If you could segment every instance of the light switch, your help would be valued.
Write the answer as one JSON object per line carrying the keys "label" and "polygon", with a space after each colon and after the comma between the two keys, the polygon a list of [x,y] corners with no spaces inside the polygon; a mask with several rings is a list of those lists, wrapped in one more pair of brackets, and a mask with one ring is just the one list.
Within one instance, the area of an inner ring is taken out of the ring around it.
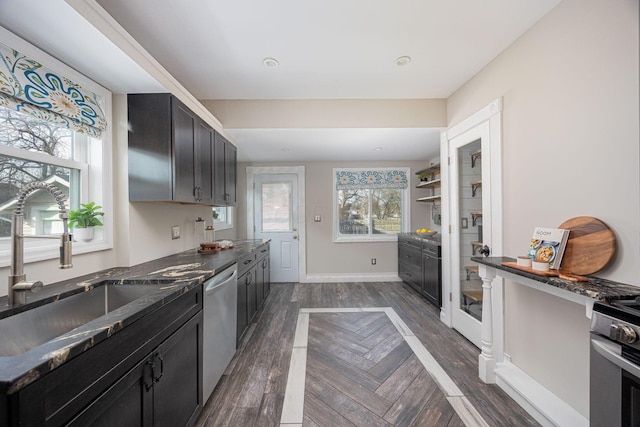
{"label": "light switch", "polygon": [[173,226],[172,225],[171,230],[172,239],[179,239],[180,237],[180,227],[178,226]]}
{"label": "light switch", "polygon": [[314,218],[314,222],[321,222],[321,215],[315,215]]}

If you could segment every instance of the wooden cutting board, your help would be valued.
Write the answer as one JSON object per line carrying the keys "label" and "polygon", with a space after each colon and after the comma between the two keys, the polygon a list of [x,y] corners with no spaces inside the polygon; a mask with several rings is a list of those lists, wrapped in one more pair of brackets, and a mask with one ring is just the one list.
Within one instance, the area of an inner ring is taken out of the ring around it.
{"label": "wooden cutting board", "polygon": [[561,224],[558,228],[570,230],[567,246],[561,264],[561,269],[579,275],[587,275],[595,273],[603,268],[613,259],[616,249],[616,239],[612,230],[603,222],[593,217],[582,216],[570,219]]}

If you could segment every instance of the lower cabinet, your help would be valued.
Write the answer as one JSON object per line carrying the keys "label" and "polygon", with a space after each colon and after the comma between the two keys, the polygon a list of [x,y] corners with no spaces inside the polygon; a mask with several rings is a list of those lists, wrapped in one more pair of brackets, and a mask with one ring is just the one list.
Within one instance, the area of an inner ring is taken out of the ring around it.
{"label": "lower cabinet", "polygon": [[202,322],[202,312],[189,321],[155,349],[69,423],[70,426],[103,426],[108,427],[116,425],[131,426],[186,426],[194,423],[201,408],[201,378],[198,367],[200,363],[200,341]]}
{"label": "lower cabinet", "polygon": [[401,279],[429,301],[438,307],[442,306],[441,285],[441,268],[440,247],[431,243],[424,242],[420,239],[410,236],[398,235],[398,273]]}
{"label": "lower cabinet", "polygon": [[202,408],[202,287],[196,287],[130,325],[54,370],[10,397],[9,407],[15,416],[5,425],[71,426],[193,426]]}
{"label": "lower cabinet", "polygon": [[269,244],[265,243],[259,247],[256,252],[251,253],[238,261],[239,274],[238,281],[237,334],[237,346],[239,346],[241,340],[253,319],[269,294],[270,292],[269,253]]}

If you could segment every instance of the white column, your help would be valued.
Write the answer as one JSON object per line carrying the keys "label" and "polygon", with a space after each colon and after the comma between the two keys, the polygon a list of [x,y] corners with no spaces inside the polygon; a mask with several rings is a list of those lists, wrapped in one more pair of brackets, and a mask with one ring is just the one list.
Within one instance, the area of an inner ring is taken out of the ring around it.
{"label": "white column", "polygon": [[482,265],[479,266],[479,274],[483,283],[482,316],[481,339],[481,353],[479,357],[479,376],[482,381],[486,383],[496,383],[496,378],[495,374],[496,360],[494,350],[493,323],[494,316],[493,312],[492,295],[492,284],[493,280],[496,276],[495,269]]}

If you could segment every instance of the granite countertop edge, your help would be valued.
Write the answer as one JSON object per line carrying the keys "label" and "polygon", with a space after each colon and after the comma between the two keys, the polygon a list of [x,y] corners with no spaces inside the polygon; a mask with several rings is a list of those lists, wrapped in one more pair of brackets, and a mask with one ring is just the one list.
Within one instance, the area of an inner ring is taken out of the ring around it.
{"label": "granite countertop edge", "polygon": [[587,282],[575,282],[555,277],[548,277],[538,275],[510,267],[502,265],[503,262],[516,262],[516,258],[506,257],[471,257],[472,261],[514,274],[529,279],[593,299],[597,301],[606,301],[614,299],[628,298],[632,298],[640,295],[640,287],[596,277],[588,276]]}
{"label": "granite countertop edge", "polygon": [[270,240],[235,240],[233,248],[224,250],[211,254],[201,254],[195,249],[167,256],[130,267],[115,267],[45,286],[41,292],[29,296],[26,305],[10,307],[7,303],[7,297],[0,297],[0,319],[10,316],[84,292],[106,284],[126,286],[126,281],[133,281],[137,284],[150,284],[163,285],[156,291],[89,322],[41,345],[16,356],[0,357],[0,387],[6,395],[15,393],[72,358],[88,350],[129,325],[203,283],[220,271],[229,267],[242,258],[254,252]]}

